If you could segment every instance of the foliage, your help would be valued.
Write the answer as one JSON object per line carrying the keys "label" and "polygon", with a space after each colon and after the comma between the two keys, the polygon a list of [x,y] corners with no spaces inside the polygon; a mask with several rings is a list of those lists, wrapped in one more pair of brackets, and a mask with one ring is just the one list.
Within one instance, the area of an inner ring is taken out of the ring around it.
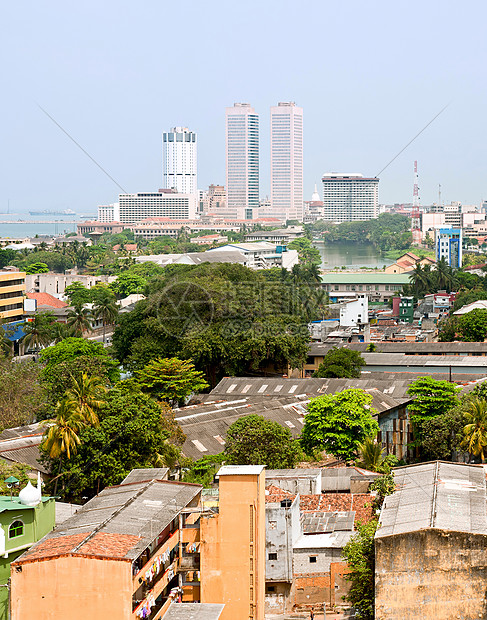
{"label": "foliage", "polygon": [[289,243],[287,247],[291,250],[297,250],[300,262],[306,264],[310,264],[321,265],[321,256],[319,250],[313,246],[311,241],[306,237],[299,237]]}
{"label": "foliage", "polygon": [[463,438],[463,429],[466,423],[464,416],[459,407],[457,407],[443,414],[437,415],[423,422],[422,427],[422,436],[420,446],[423,457],[428,460],[452,460],[452,453],[460,448],[460,445]]}
{"label": "foliage", "polygon": [[392,467],[396,467],[399,461],[393,454],[385,455],[385,451],[373,436],[369,436],[357,446],[358,458],[355,462],[356,465],[370,471],[387,474],[390,473]]}
{"label": "foliage", "polygon": [[142,391],[147,392],[158,400],[168,401],[171,405],[182,404],[187,397],[193,393],[201,391],[208,387],[208,383],[204,379],[203,372],[195,370],[194,365],[190,360],[181,360],[177,358],[159,358],[153,360],[141,370],[135,373],[138,381],[141,387]]}
{"label": "foliage", "polygon": [[106,359],[110,359],[102,343],[88,340],[81,338],[72,337],[66,339],[61,342],[42,351],[40,355],[40,361],[46,365],[46,370],[50,370],[59,364],[66,361],[72,361],[81,356],[90,357],[101,357]]}
{"label": "foliage", "polygon": [[374,620],[375,590],[375,557],[374,538],[378,525],[378,520],[372,520],[367,523],[358,525],[357,532],[345,546],[341,552],[350,569],[350,573],[346,574],[346,578],[351,584],[350,589],[346,598],[357,611],[360,620]]}
{"label": "foliage", "polygon": [[370,436],[375,436],[379,429],[378,423],[372,416],[378,414],[370,405],[372,401],[372,396],[359,389],[347,389],[335,394],[326,394],[313,399],[308,403],[308,411],[301,436],[301,444],[306,454],[312,454],[318,449],[345,460],[352,460],[360,443]]}
{"label": "foliage", "polygon": [[423,266],[419,263],[417,263],[410,275],[410,284],[413,294],[418,298],[430,293],[435,293],[439,290],[445,290],[449,292],[457,289],[458,281],[457,273],[447,264],[444,258],[437,262],[435,270],[428,264]]}
{"label": "foliage", "polygon": [[80,437],[80,433],[83,428],[85,423],[79,412],[75,402],[67,398],[57,402],[56,411],[56,418],[49,427],[42,445],[42,449],[49,455],[49,458],[54,459],[62,457],[64,453],[69,460],[75,453],[81,442]]}
{"label": "foliage", "polygon": [[461,338],[459,322],[457,317],[453,316],[442,320],[439,326],[438,339],[441,342],[452,342],[456,340]]}
{"label": "foliage", "polygon": [[13,363],[9,360],[0,358],[0,430],[13,427],[33,423],[44,399],[44,390],[39,379],[39,366],[33,362]]}
{"label": "foliage", "polygon": [[410,227],[411,223],[408,217],[396,214],[382,214],[377,218],[366,221],[346,222],[336,225],[330,225],[327,232],[323,234],[323,238],[328,243],[343,242],[355,242],[359,243],[370,242],[382,252],[395,249],[402,250],[409,248],[412,238]]}
{"label": "foliage", "polygon": [[106,326],[114,323],[118,314],[118,306],[117,306],[114,294],[109,287],[102,285],[98,285],[92,289],[93,301],[93,308],[92,312],[95,317],[102,320],[103,326],[103,340],[105,343],[106,330]]}
{"label": "foliage", "polygon": [[69,309],[67,313],[67,325],[73,333],[81,335],[84,332],[91,331],[91,325],[92,314],[90,310],[80,305],[75,305],[74,307]]}
{"label": "foliage", "polygon": [[132,469],[163,465],[166,455],[174,456],[171,447],[166,443],[169,433],[164,427],[163,412],[160,406],[147,395],[134,389],[134,384],[126,385],[122,382],[107,393],[105,401],[100,408],[98,414],[100,422],[99,427],[85,426],[79,434],[80,443],[76,452],[69,460],[45,457],[52,472],[58,472],[63,489],[62,494],[64,498],[78,501],[85,497],[92,497],[106,486],[120,483]]}
{"label": "foliage", "polygon": [[48,312],[36,312],[30,319],[30,320],[24,323],[23,330],[24,334],[21,341],[24,346],[26,351],[31,348],[37,351],[43,347],[47,346],[53,341],[55,333],[54,328],[56,321],[52,313]]}
{"label": "foliage", "polygon": [[[17,463],[10,463],[0,458],[0,494],[4,496],[8,496],[12,493],[13,496],[17,496],[22,488],[30,481],[32,482],[32,479],[29,475],[32,469],[25,465]],[[5,480],[12,476],[19,480],[19,485],[10,489],[6,485]]]}
{"label": "foliage", "polygon": [[487,334],[487,309],[474,309],[467,313],[460,316],[459,325],[463,340],[469,342],[483,342]]}
{"label": "foliage", "polygon": [[34,262],[36,263],[32,263],[26,267],[25,272],[27,274],[34,274],[45,273],[49,272],[49,268],[47,264],[40,262]]}
{"label": "foliage", "polygon": [[[469,290],[465,290],[458,292],[454,302],[453,309],[454,312],[458,310],[464,306],[475,302],[479,300],[483,300],[487,299],[487,290],[482,288],[476,287]],[[474,277],[478,278],[477,276]]]}
{"label": "foliage", "polygon": [[395,490],[396,486],[394,480],[393,474],[389,471],[384,475],[378,478],[371,483],[369,487],[369,491],[377,493],[376,497],[374,501],[374,510],[381,510],[385,497],[392,494]]}
{"label": "foliage", "polygon": [[16,251],[12,249],[0,248],[0,269],[13,263],[14,259],[18,256]]}
{"label": "foliage", "polygon": [[129,270],[120,274],[115,281],[110,286],[116,296],[120,299],[124,298],[132,294],[141,293],[143,292],[147,284],[147,279],[140,275]]}
{"label": "foliage", "polygon": [[228,428],[226,436],[225,457],[226,462],[230,464],[243,465],[253,464],[258,465],[266,465],[268,469],[285,469],[294,468],[299,459],[300,453],[299,444],[292,436],[290,430],[273,421],[267,420],[259,415],[250,415],[239,418]]}
{"label": "foliage", "polygon": [[202,484],[204,488],[209,488],[213,482],[216,473],[225,459],[225,453],[221,453],[217,455],[209,455],[192,462],[188,470],[184,475],[183,482]]}
{"label": "foliage", "polygon": [[359,352],[342,347],[340,348],[334,347],[324,355],[323,361],[313,375],[313,377],[326,378],[356,378],[360,377],[361,371],[361,367],[366,364]]}
{"label": "foliage", "polygon": [[463,430],[464,434],[464,439],[461,445],[472,455],[480,458],[482,463],[484,463],[487,455],[487,401],[473,396],[466,404],[463,411],[466,424]]}
{"label": "foliage", "polygon": [[97,413],[104,401],[106,395],[107,389],[100,377],[94,376],[89,377],[86,373],[82,373],[79,378],[73,378],[72,385],[66,392],[66,398],[72,401],[76,404],[78,414],[85,423],[95,426],[99,426],[99,421]]}
{"label": "foliage", "polygon": [[87,288],[79,281],[76,281],[66,287],[65,288],[64,295],[68,298],[71,306],[84,306],[92,301],[92,297],[91,290]]}

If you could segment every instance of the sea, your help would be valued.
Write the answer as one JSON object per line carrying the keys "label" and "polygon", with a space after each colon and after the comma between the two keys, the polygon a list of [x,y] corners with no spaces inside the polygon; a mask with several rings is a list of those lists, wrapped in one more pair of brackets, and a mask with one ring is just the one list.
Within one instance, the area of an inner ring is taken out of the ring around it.
{"label": "sea", "polygon": [[31,215],[28,213],[0,213],[0,238],[23,239],[29,237],[40,236],[44,235],[55,236],[77,231],[77,223],[81,223],[87,219],[96,219],[96,214],[83,214],[91,217],[82,220],[79,214],[65,215],[49,215],[45,214],[35,215]]}

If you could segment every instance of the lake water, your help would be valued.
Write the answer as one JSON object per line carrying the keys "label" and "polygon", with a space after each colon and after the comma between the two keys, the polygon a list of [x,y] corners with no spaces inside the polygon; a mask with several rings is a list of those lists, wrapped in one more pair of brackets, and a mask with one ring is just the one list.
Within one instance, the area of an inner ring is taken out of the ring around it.
{"label": "lake water", "polygon": [[372,244],[368,243],[359,244],[357,243],[340,243],[326,244],[320,241],[314,241],[313,244],[320,252],[322,260],[322,268],[328,270],[343,266],[353,269],[358,269],[361,267],[374,268],[376,267],[381,269],[385,266],[391,265],[393,261],[385,258],[378,252]]}

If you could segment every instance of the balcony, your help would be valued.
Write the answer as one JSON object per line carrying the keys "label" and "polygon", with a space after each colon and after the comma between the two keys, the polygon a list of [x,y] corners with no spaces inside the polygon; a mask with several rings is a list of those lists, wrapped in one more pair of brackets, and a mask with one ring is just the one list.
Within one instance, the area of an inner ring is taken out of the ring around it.
{"label": "balcony", "polygon": [[136,574],[133,578],[133,592],[136,592],[140,585],[140,581],[144,575],[150,568],[156,559],[160,556],[167,552],[173,550],[180,541],[180,534],[179,530],[175,530],[168,539],[149,560]]}
{"label": "balcony", "polygon": [[[175,559],[154,585],[147,593],[143,601],[138,604],[133,611],[132,616],[132,620],[140,620],[138,613],[150,599],[156,600],[176,574],[178,570],[178,559]],[[161,617],[159,613],[161,609],[157,609],[157,605],[152,607],[151,612],[147,618],[150,618],[153,613],[157,613],[154,617]],[[163,606],[166,604],[166,601]]]}

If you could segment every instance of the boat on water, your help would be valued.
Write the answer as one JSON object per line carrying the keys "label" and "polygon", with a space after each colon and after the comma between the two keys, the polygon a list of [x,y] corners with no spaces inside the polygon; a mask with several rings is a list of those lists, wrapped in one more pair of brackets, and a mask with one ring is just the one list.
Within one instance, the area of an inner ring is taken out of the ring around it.
{"label": "boat on water", "polygon": [[34,216],[37,215],[76,215],[76,212],[70,209],[64,209],[66,210],[58,211],[47,210],[37,211],[29,211],[29,214]]}

